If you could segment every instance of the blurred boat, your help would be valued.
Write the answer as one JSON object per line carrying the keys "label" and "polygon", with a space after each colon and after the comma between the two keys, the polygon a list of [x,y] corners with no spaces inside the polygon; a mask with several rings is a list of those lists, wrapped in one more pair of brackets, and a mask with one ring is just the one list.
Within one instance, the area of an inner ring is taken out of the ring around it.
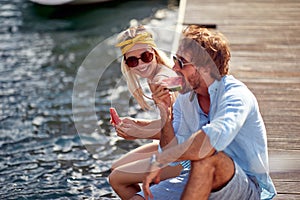
{"label": "blurred boat", "polygon": [[60,5],[72,5],[87,4],[98,3],[111,1],[113,0],[30,0],[31,2],[43,5],[49,5],[53,6]]}

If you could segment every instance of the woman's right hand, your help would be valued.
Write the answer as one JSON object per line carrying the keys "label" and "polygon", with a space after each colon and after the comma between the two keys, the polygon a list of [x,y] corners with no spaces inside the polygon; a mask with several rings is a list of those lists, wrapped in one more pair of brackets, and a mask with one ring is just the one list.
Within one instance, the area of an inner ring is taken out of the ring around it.
{"label": "woman's right hand", "polygon": [[160,123],[157,123],[157,121],[139,121],[133,118],[129,117],[123,117],[125,118],[121,118],[121,124],[117,125],[114,126],[116,130],[118,136],[119,136],[127,140],[142,139],[148,138],[155,139],[155,135],[160,131],[161,127],[160,128]]}
{"label": "woman's right hand", "polygon": [[139,138],[133,135],[137,133],[135,132],[137,128],[136,129],[136,124],[134,119],[129,117],[123,117],[125,118],[121,118],[121,123],[118,125],[113,124],[117,133],[118,136],[123,138],[127,140],[133,140]]}

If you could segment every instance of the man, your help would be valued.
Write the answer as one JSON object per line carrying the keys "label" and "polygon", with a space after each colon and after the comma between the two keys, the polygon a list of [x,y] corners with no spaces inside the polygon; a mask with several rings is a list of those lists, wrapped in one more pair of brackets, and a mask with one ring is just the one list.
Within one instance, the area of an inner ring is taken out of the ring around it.
{"label": "man", "polygon": [[[185,200],[202,199],[231,200],[254,199],[272,199],[277,193],[268,172],[268,158],[266,132],[256,99],[249,89],[242,83],[232,76],[228,75],[230,54],[229,47],[222,34],[210,32],[209,30],[193,25],[186,27],[183,33],[183,38],[180,43],[177,54],[174,58],[175,65],[172,69],[184,77],[183,94],[178,97],[173,107],[170,103],[170,96],[163,86],[152,87],[154,100],[160,105],[162,121],[166,121],[160,134],[176,134],[177,144],[173,142],[166,146],[160,154],[151,156],[149,166],[149,172],[143,182],[143,192],[131,199],[138,200],[150,197],[156,199],[181,199]],[[185,172],[175,179],[159,182],[159,174],[162,167],[172,162],[191,159],[191,168],[188,176]],[[154,182],[159,184],[149,187]],[[187,92],[189,87],[193,90]]]}

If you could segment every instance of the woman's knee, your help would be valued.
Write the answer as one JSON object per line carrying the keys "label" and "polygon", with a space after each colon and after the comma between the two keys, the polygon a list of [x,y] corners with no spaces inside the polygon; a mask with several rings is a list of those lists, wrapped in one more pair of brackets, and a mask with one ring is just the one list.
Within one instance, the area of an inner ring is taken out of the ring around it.
{"label": "woman's knee", "polygon": [[113,171],[118,167],[117,163],[112,163],[112,165],[110,169],[112,171]]}
{"label": "woman's knee", "polygon": [[119,177],[118,172],[117,170],[114,170],[109,174],[108,179],[109,182],[112,187],[112,188],[116,188],[119,184],[118,179],[119,181]]}

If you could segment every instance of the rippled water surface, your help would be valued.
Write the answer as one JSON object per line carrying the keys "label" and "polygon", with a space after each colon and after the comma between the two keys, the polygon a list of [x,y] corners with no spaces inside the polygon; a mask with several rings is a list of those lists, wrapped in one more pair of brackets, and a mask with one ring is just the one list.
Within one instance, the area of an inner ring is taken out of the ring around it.
{"label": "rippled water surface", "polygon": [[[109,116],[108,109],[111,105],[112,98],[117,99],[122,104],[122,97],[129,94],[125,87],[118,87],[117,97],[112,97],[112,91],[120,78],[119,63],[113,63],[105,72],[100,79],[95,97],[96,111],[99,125],[97,129],[89,123],[83,124],[83,131],[78,133],[74,123],[73,116],[74,112],[88,122],[89,118],[88,112],[84,109],[91,99],[87,98],[72,109],[72,99],[74,83],[77,71],[87,55],[97,44],[128,26],[131,19],[141,20],[153,16],[157,10],[166,9],[168,5],[179,3],[165,0],[137,1],[121,1],[90,6],[68,7],[45,7],[35,5],[25,0],[0,0],[0,146],[0,199],[85,199],[116,198],[107,181],[107,177],[111,163],[123,153],[139,145],[139,142],[127,142],[115,136],[114,130],[109,126]],[[128,109],[134,117],[139,111],[133,106]],[[123,101],[124,105],[128,104],[127,97]],[[81,94],[84,98],[85,93],[81,90]]]}

